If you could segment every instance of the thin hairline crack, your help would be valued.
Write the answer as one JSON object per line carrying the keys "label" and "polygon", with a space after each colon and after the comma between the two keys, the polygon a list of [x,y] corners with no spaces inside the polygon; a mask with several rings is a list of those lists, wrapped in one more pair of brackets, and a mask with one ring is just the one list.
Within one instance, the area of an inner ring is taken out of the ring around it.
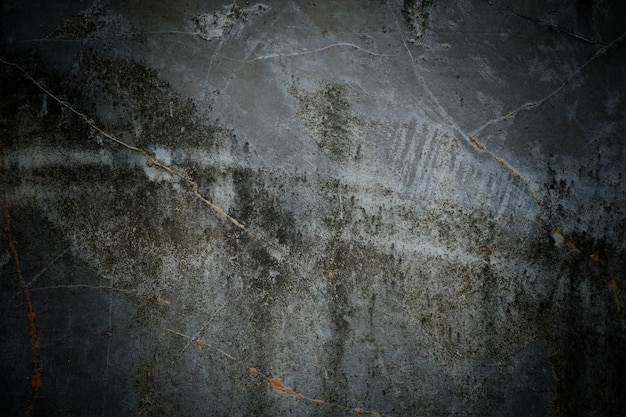
{"label": "thin hairline crack", "polygon": [[17,63],[7,61],[0,57],[0,63],[16,68],[30,81],[43,92],[54,100],[60,105],[73,113],[77,116],[86,124],[108,140],[140,155],[144,157],[148,166],[157,167],[170,175],[183,181],[186,185],[190,187],[196,199],[202,202],[218,214],[240,229],[246,232],[254,238],[268,245],[278,251],[283,252],[282,248],[258,232],[247,227],[241,222],[234,217],[227,213],[225,209],[211,201],[200,192],[198,183],[187,175],[157,158],[157,157],[146,150],[127,143],[117,138],[97,125],[94,120],[84,113],[79,111],[73,106],[57,96],[39,82]]}
{"label": "thin hairline crack", "polygon": [[[607,44],[602,44],[592,56],[573,72],[554,90],[539,100],[525,103],[503,115],[489,120],[478,127],[469,133],[455,122],[454,119],[446,109],[441,105],[432,91],[428,86],[424,78],[418,73],[416,63],[412,53],[404,37],[396,16],[390,4],[386,3],[394,19],[396,28],[401,35],[402,42],[411,62],[414,74],[426,92],[429,98],[441,115],[449,124],[453,129],[471,143],[476,148],[480,151],[485,152],[488,156],[506,169],[515,177],[522,181],[528,190],[532,198],[540,208],[544,207],[543,203],[531,186],[530,182],[523,177],[521,173],[505,160],[497,155],[489,149],[476,138],[489,126],[514,117],[520,112],[525,111],[534,110],[557,94],[569,84],[571,80],[575,77],[586,67],[597,58],[606,54],[608,50],[617,45],[622,45],[622,41],[626,38],[626,32]],[[525,16],[517,15],[520,17],[525,18]],[[590,41],[584,37],[583,40]]]}
{"label": "thin hairline crack", "polygon": [[[509,171],[515,177],[522,181],[528,190],[533,199],[539,207],[544,207],[537,194],[533,190],[529,183],[516,169],[502,158],[496,155],[482,144],[476,140],[476,135],[481,132],[469,134],[463,128],[456,123],[448,111],[441,105],[433,92],[428,86],[424,78],[418,73],[413,55],[403,36],[401,35],[403,44],[409,56],[414,74],[431,101],[442,116],[456,132],[466,139],[480,151],[485,152],[492,159]],[[398,20],[388,2],[388,7],[394,19],[396,27],[399,33],[402,34]]]}

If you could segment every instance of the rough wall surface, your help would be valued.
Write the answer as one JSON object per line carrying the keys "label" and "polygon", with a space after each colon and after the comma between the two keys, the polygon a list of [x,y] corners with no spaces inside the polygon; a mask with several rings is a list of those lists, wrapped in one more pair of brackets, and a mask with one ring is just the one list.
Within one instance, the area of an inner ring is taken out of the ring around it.
{"label": "rough wall surface", "polygon": [[398,416],[618,416],[626,406],[626,41],[626,8],[620,1],[354,1],[84,1],[44,2],[6,0],[2,6],[1,125],[0,344],[1,415],[14,416],[336,416],[360,414]]}

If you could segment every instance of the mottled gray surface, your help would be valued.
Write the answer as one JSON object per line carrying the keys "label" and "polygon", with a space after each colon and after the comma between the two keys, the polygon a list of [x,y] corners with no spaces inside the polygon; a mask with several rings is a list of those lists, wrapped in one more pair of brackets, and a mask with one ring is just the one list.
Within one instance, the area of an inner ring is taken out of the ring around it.
{"label": "mottled gray surface", "polygon": [[10,416],[336,416],[362,414],[392,416],[619,416],[626,405],[626,144],[626,6],[616,0],[506,2],[502,1],[385,0],[228,2],[210,1],[84,1],[44,2],[6,0],[2,5],[1,126],[2,223],[0,239],[0,414]]}

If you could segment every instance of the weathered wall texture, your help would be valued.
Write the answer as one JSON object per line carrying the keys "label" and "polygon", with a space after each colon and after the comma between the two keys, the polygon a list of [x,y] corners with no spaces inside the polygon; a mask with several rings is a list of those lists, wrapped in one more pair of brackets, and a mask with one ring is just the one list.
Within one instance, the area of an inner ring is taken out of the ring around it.
{"label": "weathered wall texture", "polygon": [[626,7],[619,1],[338,1],[86,1],[42,2],[7,0],[2,4],[1,163],[2,223],[0,239],[0,414],[10,416],[335,416],[361,414],[394,416],[618,416],[626,405],[626,60]]}

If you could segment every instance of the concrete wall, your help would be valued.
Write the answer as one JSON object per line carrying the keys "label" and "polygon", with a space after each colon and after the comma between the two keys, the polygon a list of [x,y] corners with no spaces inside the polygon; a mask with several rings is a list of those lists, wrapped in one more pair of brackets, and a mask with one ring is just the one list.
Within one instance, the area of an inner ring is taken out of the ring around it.
{"label": "concrete wall", "polygon": [[626,144],[626,8],[619,0],[541,1],[348,0],[344,1],[83,1],[43,2],[6,0],[2,5],[0,160],[3,221],[0,237],[0,414],[10,416],[335,416],[361,414],[388,416],[618,416],[626,405]]}

